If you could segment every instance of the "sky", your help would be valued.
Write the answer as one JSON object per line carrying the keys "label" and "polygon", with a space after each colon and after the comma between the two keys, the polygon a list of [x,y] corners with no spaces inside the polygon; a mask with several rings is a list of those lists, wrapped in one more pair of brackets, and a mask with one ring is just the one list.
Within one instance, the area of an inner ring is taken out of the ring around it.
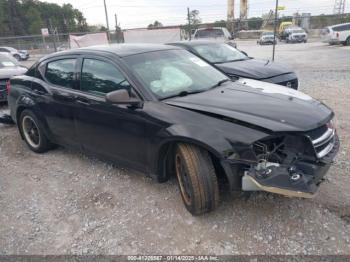
{"label": "sky", "polygon": [[[177,25],[186,23],[187,7],[191,10],[196,9],[200,11],[200,17],[203,22],[213,22],[217,20],[226,20],[227,14],[227,0],[106,0],[110,28],[114,28],[115,23],[115,19],[114,15],[117,14],[118,22],[123,29],[145,27],[156,20],[160,21],[164,25]],[[282,15],[290,15],[296,12],[303,13],[303,12],[310,13],[314,15],[323,14],[332,14],[335,0],[279,0],[279,6],[285,6],[285,11],[281,11]],[[64,3],[69,3],[82,12],[90,25],[106,25],[103,0],[43,0],[43,1],[55,3],[61,5]],[[275,0],[249,0],[249,8],[248,13],[249,17],[261,16],[263,14],[268,12],[275,7]],[[239,0],[236,0],[235,7],[235,16],[238,17],[239,9]],[[350,12],[350,2],[346,6],[346,12]]]}

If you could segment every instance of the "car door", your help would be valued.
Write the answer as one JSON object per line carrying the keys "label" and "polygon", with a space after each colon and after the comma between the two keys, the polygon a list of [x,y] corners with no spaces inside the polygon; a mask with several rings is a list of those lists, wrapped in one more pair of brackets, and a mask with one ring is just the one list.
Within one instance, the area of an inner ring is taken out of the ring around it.
{"label": "car door", "polygon": [[124,105],[112,105],[106,102],[105,97],[107,93],[121,89],[126,89],[131,95],[136,96],[136,92],[119,68],[111,61],[98,57],[84,57],[81,63],[80,87],[81,93],[76,102],[81,104],[77,118],[77,132],[79,135],[79,140],[83,147],[87,152],[97,154],[113,161],[141,170],[145,170],[147,165],[147,143],[149,134],[152,128],[152,123],[147,121],[147,115],[145,115],[142,108],[130,108]]}
{"label": "car door", "polygon": [[75,117],[76,111],[79,105],[75,102],[77,83],[76,77],[77,65],[77,57],[62,57],[53,59],[40,65],[39,70],[44,79],[44,86],[50,91],[42,97],[45,99],[40,100],[39,103],[41,110],[45,116],[50,131],[56,142],[63,145],[74,147],[79,147],[79,143],[77,142],[75,126]]}

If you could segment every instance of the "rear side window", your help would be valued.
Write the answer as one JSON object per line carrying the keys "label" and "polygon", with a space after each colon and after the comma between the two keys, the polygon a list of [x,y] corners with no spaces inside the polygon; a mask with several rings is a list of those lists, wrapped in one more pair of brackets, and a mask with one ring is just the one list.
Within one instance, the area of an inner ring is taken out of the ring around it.
{"label": "rear side window", "polygon": [[46,79],[52,84],[68,88],[74,88],[75,72],[76,59],[61,59],[63,60],[59,60],[47,63],[47,68],[45,74]]}
{"label": "rear side window", "polygon": [[0,48],[0,52],[3,52],[10,53],[10,51],[8,49],[4,48]]}
{"label": "rear side window", "polygon": [[334,27],[333,28],[334,31],[338,31],[338,32],[350,30],[350,24],[345,24],[347,25],[342,25]]}
{"label": "rear side window", "polygon": [[130,91],[131,87],[129,83],[118,69],[112,64],[100,60],[92,59],[84,59],[83,64],[81,76],[81,90],[87,92],[99,95],[103,95],[116,90],[123,89]]}

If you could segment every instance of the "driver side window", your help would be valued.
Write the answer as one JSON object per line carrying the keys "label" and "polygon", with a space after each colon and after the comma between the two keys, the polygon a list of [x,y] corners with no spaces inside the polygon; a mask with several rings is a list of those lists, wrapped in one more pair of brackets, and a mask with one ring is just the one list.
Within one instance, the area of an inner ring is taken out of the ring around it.
{"label": "driver side window", "polygon": [[112,64],[100,60],[92,59],[84,59],[82,68],[81,77],[81,90],[90,93],[100,95],[104,95],[113,91],[121,89],[127,89],[130,94],[131,89],[131,85],[129,83],[118,69]]}

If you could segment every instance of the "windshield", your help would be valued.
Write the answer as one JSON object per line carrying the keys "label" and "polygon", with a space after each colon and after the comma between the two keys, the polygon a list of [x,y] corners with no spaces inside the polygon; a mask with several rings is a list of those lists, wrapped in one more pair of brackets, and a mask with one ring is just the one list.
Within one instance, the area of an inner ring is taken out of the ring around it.
{"label": "windshield", "polygon": [[208,28],[210,29],[204,29],[198,30],[195,36],[195,38],[213,38],[224,37],[224,35],[223,30],[219,29],[214,29]]}
{"label": "windshield", "polygon": [[175,96],[183,92],[191,93],[207,91],[215,86],[221,81],[229,79],[225,75],[204,61],[185,50],[168,50],[164,51],[152,52],[129,56],[124,59],[136,77],[143,83],[144,87],[148,89],[159,99]]}
{"label": "windshield", "polygon": [[9,55],[5,54],[0,54],[0,68],[14,67],[18,66],[18,63],[16,59]]}
{"label": "windshield", "polygon": [[231,62],[241,60],[245,60],[249,59],[248,57],[238,50],[231,46],[226,44],[218,44],[214,44],[202,45],[198,45],[193,47],[198,54],[207,60],[212,63],[220,63]]}
{"label": "windshield", "polygon": [[265,32],[261,35],[266,36],[272,36],[275,34],[272,32]]}
{"label": "windshield", "polygon": [[305,31],[303,30],[293,30],[292,33],[305,33]]}

